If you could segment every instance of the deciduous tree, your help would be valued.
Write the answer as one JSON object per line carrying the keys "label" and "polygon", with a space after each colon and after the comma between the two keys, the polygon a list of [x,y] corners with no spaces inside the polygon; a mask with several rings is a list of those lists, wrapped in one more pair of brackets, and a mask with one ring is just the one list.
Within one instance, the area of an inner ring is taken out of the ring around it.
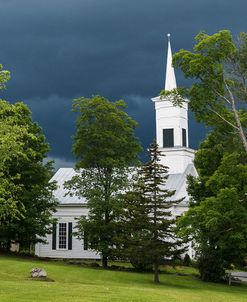
{"label": "deciduous tree", "polygon": [[[195,80],[191,87],[186,93],[190,100],[190,108],[195,114],[197,120],[203,122],[212,127],[218,124],[228,125],[238,136],[247,154],[246,124],[247,116],[246,110],[247,94],[247,34],[242,32],[239,36],[238,41],[234,42],[233,38],[228,30],[222,30],[217,33],[210,36],[204,32],[200,32],[195,38],[196,42],[193,51],[183,50],[178,51],[173,57],[174,66],[181,69],[185,77]],[[176,100],[181,102],[181,98],[177,97],[182,90],[180,89],[169,92],[162,92],[163,95],[173,94]]]}
{"label": "deciduous tree", "polygon": [[[53,172],[51,163],[44,164],[43,160],[46,156],[49,148],[41,129],[32,119],[30,110],[22,103],[11,104],[4,100],[0,100],[0,241],[3,246],[8,246],[8,243],[12,240],[20,242],[22,247],[25,246],[29,247],[30,243],[40,241],[39,236],[44,236],[49,230],[49,225],[52,220],[51,216],[53,211],[55,211],[56,202],[51,195],[55,185],[49,181]],[[10,76],[8,71],[3,70],[0,65],[0,89],[5,88],[5,84]]]}
{"label": "deciduous tree", "polygon": [[40,240],[39,237],[45,236],[52,221],[52,214],[55,210],[57,202],[53,198],[52,194],[55,184],[49,182],[53,172],[52,163],[42,163],[49,150],[49,146],[45,139],[41,129],[32,119],[30,110],[22,103],[11,104],[5,101],[0,101],[0,122],[3,126],[0,131],[1,150],[4,152],[1,158],[0,172],[1,182],[0,186],[1,190],[2,209],[10,208],[8,212],[4,211],[5,215],[2,215],[1,228],[1,243],[13,240],[20,242],[22,247],[29,247],[30,243],[34,243]]}
{"label": "deciduous tree", "polygon": [[73,106],[74,111],[78,113],[76,134],[74,138],[73,150],[77,160],[76,168],[79,169],[79,174],[67,183],[66,187],[77,195],[86,197],[89,209],[89,216],[78,221],[78,235],[84,238],[86,233],[89,248],[93,249],[101,253],[103,266],[107,267],[107,262],[112,253],[115,242],[114,240],[118,227],[116,222],[118,218],[121,207],[121,202],[118,195],[125,189],[128,184],[128,167],[133,164],[137,163],[138,157],[141,147],[134,134],[134,130],[137,125],[128,115],[124,110],[126,106],[123,101],[111,102],[100,96],[96,96],[90,99],[88,98],[79,98],[74,101]]}
{"label": "deciduous tree", "polygon": [[195,159],[195,163],[199,176],[198,178],[190,177],[188,191],[192,198],[189,210],[180,218],[178,226],[181,237],[196,241],[197,256],[199,260],[199,267],[201,278],[206,281],[220,281],[224,276],[226,268],[233,264],[240,266],[247,253],[247,201],[246,197],[247,187],[247,159],[246,154],[239,139],[234,134],[229,135],[229,126],[218,128],[211,132],[207,138],[200,146]]}

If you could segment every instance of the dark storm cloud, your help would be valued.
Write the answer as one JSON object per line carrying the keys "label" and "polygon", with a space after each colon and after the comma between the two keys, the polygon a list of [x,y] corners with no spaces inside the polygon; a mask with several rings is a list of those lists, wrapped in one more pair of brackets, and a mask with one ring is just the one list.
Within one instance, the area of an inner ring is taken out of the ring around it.
{"label": "dark storm cloud", "polygon": [[40,125],[41,125],[46,136],[47,140],[50,144],[51,148],[51,156],[55,157],[58,156],[65,158],[72,157],[70,156],[71,148],[71,140],[72,136],[75,131],[74,122],[75,114],[71,112],[71,100],[60,96],[52,95],[48,96],[44,99],[41,97],[36,97],[31,99],[27,99],[25,102],[30,108],[32,111],[34,120],[38,120]]}
{"label": "dark storm cloud", "polygon": [[[164,78],[166,47],[166,33],[172,32],[172,47],[174,52],[181,48],[191,49],[193,45],[193,37],[202,29],[211,34],[223,28],[231,29],[234,35],[247,29],[246,15],[247,3],[242,0],[231,1],[215,0],[200,1],[196,0],[138,0],[41,0],[0,0],[1,39],[0,54],[0,62],[11,71],[12,77],[7,90],[1,96],[13,101],[20,99],[26,101],[33,111],[34,117],[42,126],[52,147],[51,156],[71,160],[71,136],[74,131],[74,116],[71,112],[71,101],[74,97],[101,94],[111,99],[125,99],[129,106],[128,113],[140,123],[137,133],[145,148],[155,135],[154,107],[149,97],[157,95],[164,85]],[[204,132],[191,118],[190,139],[192,147],[196,147]],[[185,83],[178,71],[177,80],[180,85]]]}

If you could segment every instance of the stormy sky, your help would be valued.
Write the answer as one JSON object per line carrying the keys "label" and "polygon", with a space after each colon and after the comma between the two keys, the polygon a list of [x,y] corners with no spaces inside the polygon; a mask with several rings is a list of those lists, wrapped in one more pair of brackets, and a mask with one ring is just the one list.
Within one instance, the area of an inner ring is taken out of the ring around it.
{"label": "stormy sky", "polygon": [[[0,63],[11,72],[11,80],[8,84],[8,89],[1,93],[0,97],[12,102],[22,100],[32,109],[34,119],[41,125],[51,147],[49,157],[56,160],[56,167],[73,165],[74,160],[71,150],[72,141],[71,137],[75,131],[75,114],[71,112],[71,103],[74,98],[81,96],[89,97],[99,94],[113,100],[123,99],[127,102],[129,115],[140,123],[136,133],[145,149],[155,136],[155,111],[150,98],[157,95],[164,86],[167,41],[166,34],[171,33],[173,54],[181,48],[192,50],[194,36],[202,29],[211,35],[221,29],[230,29],[235,37],[240,31],[247,31],[247,1],[243,0],[228,1],[222,0],[92,0],[0,0]],[[196,123],[190,113],[190,147],[197,148],[198,144],[205,134],[204,127]],[[177,81],[180,86],[187,84],[177,70]]]}

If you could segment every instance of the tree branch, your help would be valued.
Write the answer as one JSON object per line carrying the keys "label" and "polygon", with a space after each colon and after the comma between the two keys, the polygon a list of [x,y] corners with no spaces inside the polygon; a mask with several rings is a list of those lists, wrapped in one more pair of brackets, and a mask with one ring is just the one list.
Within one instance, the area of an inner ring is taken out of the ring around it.
{"label": "tree branch", "polygon": [[232,103],[228,100],[229,99],[225,97],[225,96],[220,94],[219,92],[215,91],[215,92],[218,96],[222,98],[229,104],[230,104]]}
{"label": "tree branch", "polygon": [[238,130],[238,127],[226,119],[216,111],[210,108],[209,109],[209,110],[216,114],[218,116],[224,121],[230,125],[232,127],[237,130]]}
{"label": "tree branch", "polygon": [[238,112],[235,105],[235,100],[231,90],[230,89],[225,80],[224,79],[224,83],[230,97],[231,101],[232,112],[233,112],[237,125],[238,133],[241,140],[243,144],[244,148],[247,154],[247,140],[245,136],[243,128],[239,117]]}

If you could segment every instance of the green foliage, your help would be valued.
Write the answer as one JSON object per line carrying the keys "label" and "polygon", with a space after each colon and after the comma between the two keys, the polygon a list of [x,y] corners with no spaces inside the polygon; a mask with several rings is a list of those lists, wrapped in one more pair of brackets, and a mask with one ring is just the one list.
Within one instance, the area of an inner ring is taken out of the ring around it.
{"label": "green foliage", "polygon": [[220,249],[225,260],[229,263],[235,262],[240,263],[247,250],[247,245],[246,241],[247,235],[247,211],[245,206],[241,204],[236,189],[225,188],[220,190],[216,197],[208,197],[201,201],[200,206],[195,206],[189,209],[189,211],[181,218],[179,227],[186,227],[180,234],[187,235],[191,238],[195,239],[200,248],[204,250],[204,244],[207,248],[208,244],[215,249]]}
{"label": "green foliage", "polygon": [[145,197],[144,185],[140,178],[141,178],[142,168],[138,172],[139,176],[139,180],[135,179],[135,183],[131,191],[126,192],[123,196],[123,211],[120,216],[120,226],[121,232],[118,236],[117,241],[118,242],[117,249],[117,253],[123,258],[128,259],[131,263],[137,270],[142,271],[152,269],[152,261],[150,251],[152,234],[150,230],[150,227],[152,223],[151,218],[152,213],[152,209],[149,205],[150,201],[149,199]]}
{"label": "green foliage", "polygon": [[182,87],[180,87],[170,90],[162,90],[160,93],[161,98],[165,99],[169,99],[173,104],[175,106],[177,106],[182,107],[182,106],[184,102],[184,98],[187,97],[188,97],[188,93],[187,89],[186,89]]}
{"label": "green foliage", "polygon": [[54,183],[49,183],[52,173],[52,167],[51,163],[44,164],[43,160],[50,148],[47,143],[40,127],[32,121],[30,110],[22,103],[11,104],[0,99],[0,150],[1,154],[0,165],[0,243],[7,245],[10,240],[15,240],[19,242],[24,246],[37,241],[37,236],[44,236],[48,231],[48,226],[51,222],[51,214],[55,209],[56,203],[52,196],[52,191],[54,188]]}
{"label": "green foliage", "polygon": [[[239,264],[247,253],[246,215],[247,211],[246,197],[247,187],[246,181],[247,177],[247,142],[246,137],[247,115],[245,106],[247,99],[247,88],[246,84],[247,68],[246,60],[247,54],[247,33],[241,33],[238,42],[235,44],[229,31],[223,30],[211,36],[201,31],[195,38],[196,42],[193,51],[181,50],[173,56],[173,65],[180,68],[186,78],[190,78],[195,80],[191,87],[187,91],[190,101],[190,107],[195,114],[197,120],[206,123],[213,130],[208,137],[201,145],[195,157],[195,165],[199,175],[197,179],[192,177],[188,178],[188,192],[192,197],[190,209],[179,221],[179,233],[182,237],[195,240],[197,244],[197,250],[201,268],[200,271],[202,279],[215,281],[221,279],[224,275],[224,269],[231,263]],[[217,262],[216,256],[220,254],[219,267],[207,266],[207,262]]]}
{"label": "green foliage", "polygon": [[[196,155],[195,162],[196,167],[199,174],[198,178],[190,177],[188,191],[192,198],[189,210],[179,219],[179,235],[183,237],[196,242],[196,247],[200,264],[200,272],[203,279],[209,281],[212,275],[211,281],[220,280],[225,276],[221,267],[225,269],[232,263],[240,266],[244,257],[247,253],[247,203],[246,195],[247,189],[247,159],[245,154],[239,141],[234,134],[229,135],[228,130],[219,128],[211,132],[208,137],[201,145]],[[214,262],[220,254],[219,267],[214,270],[214,266],[207,265],[207,261]]]}
{"label": "green foliage", "polygon": [[175,192],[165,189],[166,181],[168,177],[168,168],[159,163],[161,154],[156,143],[152,143],[149,150],[150,161],[138,169],[137,181],[133,188],[124,195],[124,208],[123,213],[120,219],[121,223],[122,236],[121,240],[123,253],[137,268],[144,268],[152,264],[154,269],[154,282],[157,283],[159,282],[158,272],[159,266],[165,259],[173,257],[174,253],[178,254],[180,244],[174,235],[173,228],[175,221],[172,217],[171,212],[171,207],[182,200],[170,200]]}
{"label": "green foliage", "polygon": [[[20,146],[19,148],[18,138],[22,135],[25,129],[21,129],[16,125],[9,126],[0,116],[0,152],[1,156],[0,161],[0,221],[7,221],[12,218],[20,216],[21,214],[17,206],[16,194],[21,190],[21,186],[16,186],[11,182],[10,182],[3,177],[3,171],[5,167],[5,162],[16,152],[20,152]],[[5,83],[9,80],[10,76],[10,72],[3,70],[3,66],[0,64],[0,90],[5,88]],[[11,120],[12,118],[11,116],[7,119]]]}
{"label": "green foliage", "polygon": [[137,156],[141,149],[140,145],[135,136],[134,135],[134,130],[138,124],[132,119],[128,115],[124,110],[127,107],[123,101],[111,102],[100,96],[96,96],[90,99],[82,97],[75,100],[73,104],[73,110],[79,114],[76,124],[77,130],[74,140],[73,151],[78,160],[77,165],[78,168],[93,168],[91,167],[116,168],[125,167],[129,165],[137,163]]}
{"label": "green foliage", "polygon": [[3,89],[5,89],[5,84],[10,78],[10,72],[6,70],[3,70],[3,67],[0,63],[0,90]]}
{"label": "green foliage", "polygon": [[104,261],[104,266],[107,266],[107,259],[114,255],[116,241],[115,239],[119,231],[119,227],[117,221],[120,212],[122,208],[121,198],[120,197],[122,190],[126,188],[128,184],[128,168],[116,169],[118,168],[112,170],[110,174],[104,174],[101,169],[84,169],[80,171],[78,175],[72,178],[72,180],[67,182],[66,187],[75,191],[77,196],[82,196],[86,198],[89,211],[88,217],[81,217],[78,221],[76,227],[78,231],[76,233],[78,237],[87,241],[88,243],[88,247],[101,253]]}
{"label": "green foliage", "polygon": [[192,263],[191,260],[190,256],[187,254],[185,254],[183,261],[183,265],[186,266],[191,266]]}
{"label": "green foliage", "polygon": [[174,95],[176,100],[178,95],[189,97],[190,101],[190,108],[195,114],[198,121],[203,122],[212,127],[216,125],[230,126],[230,132],[234,131],[238,136],[238,138],[242,143],[247,153],[246,129],[247,123],[247,115],[245,106],[240,110],[240,105],[247,102],[247,66],[246,62],[247,50],[247,33],[240,33],[238,42],[234,43],[233,39],[229,31],[222,30],[211,36],[201,31],[195,38],[196,42],[193,51],[184,50],[182,49],[173,56],[173,62],[174,66],[180,68],[186,78],[194,79],[194,82],[186,92],[181,89],[176,89],[167,93]]}
{"label": "green foliage", "polygon": [[203,252],[198,261],[198,267],[200,274],[200,276],[203,281],[216,282],[222,282],[226,275],[225,271],[225,267],[222,255],[220,251],[216,249],[215,250],[211,249],[208,250]]}
{"label": "green foliage", "polygon": [[76,166],[78,168],[83,168],[79,171],[77,176],[67,183],[66,187],[79,196],[83,196],[87,199],[89,210],[89,214],[87,218],[81,218],[78,222],[78,236],[84,238],[86,235],[88,242],[88,247],[102,253],[103,266],[107,266],[107,261],[112,255],[115,244],[116,235],[119,231],[117,222],[122,205],[119,196],[128,185],[128,180],[129,166],[138,162],[138,154],[141,149],[140,145],[134,135],[134,130],[137,125],[124,111],[125,105],[124,101],[111,102],[100,96],[96,96],[90,99],[86,98],[80,98],[75,100],[73,106],[75,112],[79,113],[77,120],[77,130],[74,140],[73,151],[78,160]]}
{"label": "green foliage", "polygon": [[143,252],[144,249],[143,248],[139,250],[140,251],[135,250],[135,254],[134,254],[131,256],[129,256],[129,260],[131,264],[135,269],[136,271],[143,272],[151,272],[153,271],[153,267],[151,259],[146,257],[145,256]]}

